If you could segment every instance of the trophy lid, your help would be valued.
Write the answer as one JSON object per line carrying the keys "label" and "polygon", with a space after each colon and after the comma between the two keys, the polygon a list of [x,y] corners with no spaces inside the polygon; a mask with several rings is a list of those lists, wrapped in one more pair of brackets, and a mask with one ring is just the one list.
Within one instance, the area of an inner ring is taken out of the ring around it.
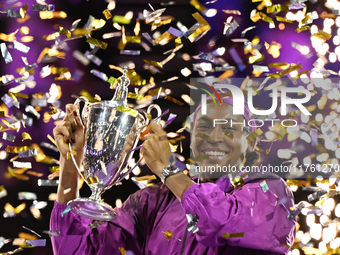
{"label": "trophy lid", "polygon": [[128,87],[130,84],[130,80],[127,76],[127,67],[124,67],[122,76],[121,76],[117,79],[118,81],[118,83],[116,87],[115,93],[111,101],[115,101],[120,105],[126,106],[127,104]]}

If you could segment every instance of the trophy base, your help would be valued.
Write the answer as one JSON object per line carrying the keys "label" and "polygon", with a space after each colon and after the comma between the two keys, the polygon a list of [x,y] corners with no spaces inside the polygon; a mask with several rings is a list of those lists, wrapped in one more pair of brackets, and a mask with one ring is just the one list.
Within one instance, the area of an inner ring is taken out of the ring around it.
{"label": "trophy base", "polygon": [[81,216],[95,220],[104,221],[109,221],[114,220],[117,216],[116,212],[113,209],[110,205],[99,200],[99,201],[94,200],[89,198],[78,198],[71,201],[69,201],[67,205],[71,205],[72,211],[76,213]]}

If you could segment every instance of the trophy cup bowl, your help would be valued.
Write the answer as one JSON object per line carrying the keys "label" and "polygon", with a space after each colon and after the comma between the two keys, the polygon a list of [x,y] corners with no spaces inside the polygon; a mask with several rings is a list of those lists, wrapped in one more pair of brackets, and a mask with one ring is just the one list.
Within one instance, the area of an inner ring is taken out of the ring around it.
{"label": "trophy cup bowl", "polygon": [[[79,173],[90,188],[92,192],[91,196],[87,198],[78,198],[68,202],[72,211],[80,215],[94,220],[109,221],[116,218],[116,214],[112,207],[101,200],[101,194],[108,189],[122,180],[137,166],[141,159],[136,164],[133,168],[127,169],[127,165],[132,156],[139,139],[140,134],[144,128],[148,125],[149,119],[144,117],[136,110],[127,107],[118,100],[105,101],[96,103],[89,103],[86,97],[79,97],[74,104],[79,106],[79,102],[83,101],[85,105],[82,112],[81,117],[85,127],[84,152],[83,166],[84,170],[83,175],[75,162],[74,155],[70,154],[73,161]],[[161,108],[157,105],[150,105],[146,113],[150,113],[152,109],[157,108],[159,118],[161,114]],[[70,151],[72,151],[71,144],[69,144]]]}

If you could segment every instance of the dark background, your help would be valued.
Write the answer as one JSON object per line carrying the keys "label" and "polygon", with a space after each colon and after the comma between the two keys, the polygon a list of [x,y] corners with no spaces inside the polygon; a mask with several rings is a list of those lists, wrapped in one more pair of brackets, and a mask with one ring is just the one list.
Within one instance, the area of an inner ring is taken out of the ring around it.
{"label": "dark background", "polygon": [[[150,26],[140,20],[141,27],[140,39],[150,47],[152,51],[147,51],[139,44],[128,43],[124,49],[141,51],[140,55],[122,55],[117,47],[121,37],[103,39],[102,34],[119,31],[112,26],[112,21],[108,20],[103,28],[92,32],[92,37],[108,42],[107,50],[99,49],[95,55],[103,61],[99,67],[92,62],[86,67],[72,56],[73,51],[77,50],[83,53],[91,50],[85,38],[67,41],[66,59],[56,59],[52,62],[40,62],[35,70],[34,79],[37,83],[34,89],[26,88],[22,93],[29,95],[29,99],[19,98],[20,109],[11,108],[9,114],[24,113],[33,119],[33,125],[20,128],[19,132],[11,131],[7,133],[18,136],[14,143],[3,140],[1,150],[5,149],[7,145],[18,146],[29,145],[33,143],[50,142],[46,135],[51,134],[55,125],[52,119],[46,124],[43,120],[43,113],[50,111],[49,104],[40,110],[41,116],[39,120],[32,114],[25,112],[25,106],[30,105],[33,93],[47,93],[53,82],[61,87],[60,109],[64,110],[67,103],[72,103],[82,90],[86,90],[92,95],[99,94],[104,101],[112,98],[114,91],[109,88],[109,84],[90,73],[93,68],[109,76],[120,77],[120,71],[110,69],[108,65],[124,66],[127,61],[132,61],[138,74],[148,82],[151,76],[154,77],[156,88],[170,89],[172,97],[183,102],[181,95],[191,93],[188,86],[191,78],[200,78],[199,72],[193,70],[193,63],[208,62],[201,59],[192,58],[202,52],[211,52],[220,47],[226,47],[226,53],[221,57],[229,64],[236,67],[233,77],[242,79],[248,76],[253,77],[253,67],[248,62],[249,55],[244,54],[242,43],[232,43],[231,38],[241,38],[241,31],[251,26],[257,27],[247,32],[245,37],[251,41],[256,35],[261,39],[258,48],[264,56],[264,60],[254,64],[265,65],[275,62],[284,62],[302,64],[304,70],[311,70],[317,57],[310,43],[310,32],[296,33],[297,23],[291,24],[285,23],[285,30],[280,30],[275,19],[276,28],[270,30],[267,23],[261,20],[255,23],[250,20],[250,13],[259,4],[248,1],[233,1],[219,0],[210,4],[203,4],[208,8],[218,9],[216,16],[210,18],[203,16],[211,26],[211,30],[198,41],[192,43],[182,36],[183,48],[177,52],[175,57],[165,65],[163,69],[155,67],[157,73],[152,74],[145,66],[143,59],[161,61],[169,55],[162,54],[175,47],[174,40],[163,46],[153,46],[141,36],[144,31],[151,35]],[[18,237],[19,232],[27,232],[22,226],[27,227],[42,235],[47,241],[47,246],[24,250],[20,254],[52,254],[50,238],[41,232],[49,229],[49,218],[54,202],[47,199],[49,195],[56,192],[56,187],[41,187],[37,185],[38,177],[29,175],[29,180],[20,180],[14,177],[6,179],[7,168],[13,165],[9,160],[16,155],[9,153],[0,163],[0,185],[4,185],[9,195],[0,199],[0,209],[8,202],[15,207],[24,202],[27,208],[14,217],[6,218],[0,217],[0,236],[12,239]],[[16,69],[25,66],[20,57],[26,56],[30,65],[36,62],[40,53],[45,47],[51,47],[55,42],[43,40],[43,36],[57,32],[59,26],[69,29],[73,21],[81,19],[78,28],[83,28],[90,14],[97,19],[106,19],[102,13],[107,7],[107,1],[49,1],[48,4],[55,4],[55,10],[67,12],[67,18],[43,20],[39,19],[39,12],[32,11],[32,5],[35,1],[29,0],[18,4],[17,10],[27,2],[28,6],[27,14],[31,18],[20,24],[16,18],[7,17],[6,13],[0,13],[0,33],[10,34],[22,26],[29,27],[34,40],[24,44],[30,47],[29,53],[25,54],[14,49],[9,49],[14,61],[6,65],[2,57],[1,62],[1,75],[10,74],[19,77]],[[126,35],[132,36],[136,20],[144,9],[151,11],[148,2],[155,9],[166,8],[163,16],[172,16],[172,22],[156,29],[162,33],[179,21],[188,28],[197,22],[191,15],[198,11],[186,0],[176,0],[174,5],[162,5],[160,1],[151,0],[147,1],[117,0],[115,9],[111,11],[112,15],[123,15],[132,10],[134,15],[130,24],[125,26]],[[181,128],[190,112],[190,107],[186,103],[182,106],[163,98],[153,101],[160,105],[163,111],[169,109],[171,113],[177,114],[177,118],[164,130],[174,132]],[[139,189],[130,179],[122,181],[122,185],[113,187],[102,195],[106,202],[114,205],[117,197],[123,201],[132,193]],[[73,76],[79,69],[84,74],[78,81],[57,81],[53,79],[58,75],[51,75],[45,78],[40,78],[39,71],[46,65],[58,67],[67,67]],[[38,201],[47,201],[48,205],[41,211],[41,218],[35,220],[29,209],[33,201],[18,199],[18,193],[24,191],[37,193]],[[265,161],[274,165],[280,165],[284,160],[277,158],[276,151],[280,148],[289,148],[293,145],[285,139],[272,145],[271,153],[263,155]],[[224,23],[230,15],[221,10],[239,10],[243,15],[233,15],[240,25],[231,36],[223,35]],[[40,179],[48,179],[50,165],[36,162],[33,157],[20,160],[32,162],[32,170],[44,174]],[[265,49],[264,42],[272,43],[272,40],[282,45],[280,57],[274,59]],[[262,92],[255,100],[256,106],[266,109],[271,103],[268,92]],[[324,5],[324,0],[316,3],[306,2],[308,12],[316,10],[319,14],[324,11],[331,12]],[[245,68],[241,71],[227,50],[233,47],[236,49],[242,59]],[[310,59],[291,47],[292,41],[309,47],[311,52]],[[181,155],[188,159],[190,154],[189,146],[190,142],[189,133],[183,132],[185,138],[182,142],[183,151]],[[300,160],[307,154],[320,152],[308,144],[298,139],[295,145],[303,144],[305,148],[304,154],[298,154]],[[20,83],[14,82],[8,85],[0,85],[0,95],[2,96]],[[300,187],[295,194],[296,203],[307,198],[308,192],[303,192]],[[58,159],[59,155],[52,150],[41,147],[46,155]],[[24,130],[32,136],[32,141],[21,141],[21,134]],[[179,71],[187,66],[193,73],[185,78]],[[310,230],[305,224],[305,218],[302,214],[299,221],[304,232]],[[10,7],[10,1],[1,1],[1,11]],[[326,68],[338,72],[337,63],[327,64]],[[90,196],[89,188],[85,187],[81,190],[81,196]],[[141,175],[152,174],[145,166],[141,166]],[[318,94],[308,104],[315,104],[322,94],[320,89]],[[2,252],[16,249],[8,243],[1,250]],[[319,18],[313,22],[322,29],[323,19]],[[218,78],[224,72],[212,72],[207,74]],[[272,143],[260,143],[260,148],[267,149]],[[162,82],[177,75],[179,79],[169,82]],[[334,51],[334,46],[329,39],[330,51]],[[325,116],[330,110],[326,107],[322,112]],[[141,87],[131,85],[129,91],[134,92],[134,88]],[[16,35],[18,42],[22,36],[19,31]],[[183,60],[183,54],[188,54],[190,59]],[[137,101],[129,99],[130,104],[135,105]],[[335,36],[337,31],[334,25],[332,32]],[[264,80],[266,72],[259,77]],[[318,240],[311,244],[317,246]],[[277,70],[271,69],[271,74]],[[67,38],[61,34],[62,39]],[[208,43],[214,40],[214,44]],[[7,46],[12,44],[6,42]]]}

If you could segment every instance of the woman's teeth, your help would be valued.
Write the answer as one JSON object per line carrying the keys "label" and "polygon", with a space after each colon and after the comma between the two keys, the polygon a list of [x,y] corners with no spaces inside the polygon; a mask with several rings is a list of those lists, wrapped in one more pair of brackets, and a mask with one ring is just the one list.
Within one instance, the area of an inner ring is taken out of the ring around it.
{"label": "woman's teeth", "polygon": [[225,152],[215,151],[208,151],[203,154],[206,154],[210,156],[219,157],[223,157],[227,154]]}

